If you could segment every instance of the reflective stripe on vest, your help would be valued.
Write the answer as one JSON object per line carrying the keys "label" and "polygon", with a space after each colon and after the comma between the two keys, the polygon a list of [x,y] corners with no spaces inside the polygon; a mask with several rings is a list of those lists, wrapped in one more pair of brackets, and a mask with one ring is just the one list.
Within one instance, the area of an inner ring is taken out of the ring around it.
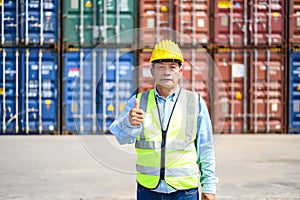
{"label": "reflective stripe on vest", "polygon": [[[136,150],[138,157],[136,162],[137,176],[137,181],[143,186],[151,189],[156,188],[160,180],[161,168],[164,168],[164,180],[171,186],[179,190],[198,187],[200,174],[197,159],[197,153],[195,145],[199,108],[198,95],[189,91],[182,89],[179,95],[169,123],[169,127],[167,131],[165,150],[164,152],[161,148],[162,140],[162,130],[159,116],[159,112],[156,104],[154,90],[152,90],[138,94],[140,108],[144,110],[145,114],[143,125],[143,130],[141,134],[136,140]],[[162,166],[161,158],[164,158],[165,165]],[[165,156],[161,154],[165,152]]]}

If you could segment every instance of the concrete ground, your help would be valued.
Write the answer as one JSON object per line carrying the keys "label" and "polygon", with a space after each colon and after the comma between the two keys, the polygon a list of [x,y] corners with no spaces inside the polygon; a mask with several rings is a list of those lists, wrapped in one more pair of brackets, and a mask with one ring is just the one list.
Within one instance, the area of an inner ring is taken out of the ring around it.
{"label": "concrete ground", "polygon": [[[112,135],[100,136],[0,136],[0,199],[17,199],[23,200],[28,199],[75,200],[79,199],[100,200],[124,200],[135,199],[135,177],[134,170],[135,155],[133,145],[119,146]],[[219,180],[217,198],[222,199],[281,200],[300,199],[300,135],[214,135],[217,163],[217,173]]]}

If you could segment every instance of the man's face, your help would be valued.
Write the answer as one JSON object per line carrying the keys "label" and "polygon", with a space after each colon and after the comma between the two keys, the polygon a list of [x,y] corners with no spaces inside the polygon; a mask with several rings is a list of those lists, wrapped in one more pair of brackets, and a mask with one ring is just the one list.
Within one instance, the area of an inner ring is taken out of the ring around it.
{"label": "man's face", "polygon": [[158,63],[155,63],[154,67],[151,68],[151,72],[153,77],[155,81],[157,86],[161,86],[162,87],[171,89],[177,87],[180,77],[182,74],[182,67],[179,67],[178,63],[174,62],[162,62]]}

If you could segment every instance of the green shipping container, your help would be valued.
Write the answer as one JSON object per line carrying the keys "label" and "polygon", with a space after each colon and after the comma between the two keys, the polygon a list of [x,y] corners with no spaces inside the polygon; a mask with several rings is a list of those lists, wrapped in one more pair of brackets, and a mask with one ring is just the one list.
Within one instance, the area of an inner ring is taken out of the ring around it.
{"label": "green shipping container", "polygon": [[134,29],[136,28],[136,0],[65,0],[63,3],[63,40],[66,47],[90,47],[99,44],[132,44],[135,40],[136,35],[132,34]]}

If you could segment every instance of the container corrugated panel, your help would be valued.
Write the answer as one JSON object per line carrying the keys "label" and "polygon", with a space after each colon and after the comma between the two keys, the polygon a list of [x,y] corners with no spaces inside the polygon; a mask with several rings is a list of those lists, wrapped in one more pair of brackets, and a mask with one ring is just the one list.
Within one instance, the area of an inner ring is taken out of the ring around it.
{"label": "container corrugated panel", "polygon": [[210,107],[210,80],[209,76],[210,70],[209,70],[211,65],[210,62],[211,62],[210,57],[206,49],[198,49],[191,48],[187,49],[182,49],[182,51],[184,58],[185,62],[183,64],[183,74],[182,78],[180,82],[180,86],[191,91],[199,93],[206,102],[208,108],[209,107]]}
{"label": "container corrugated panel", "polygon": [[[176,40],[179,44],[186,45],[194,45],[198,44],[207,45],[210,41],[210,25],[209,20],[210,14],[210,1],[208,0],[199,1],[191,0],[177,0],[174,2],[176,6],[176,10],[175,21],[176,19],[175,27],[177,32],[179,32],[178,36],[179,36]],[[184,36],[185,37],[179,37]]]}
{"label": "container corrugated panel", "polygon": [[19,56],[19,51],[15,49],[1,49],[0,54],[0,66],[1,64],[0,73],[0,102],[1,106],[0,111],[1,120],[0,133],[19,133],[19,123],[20,117],[18,113],[20,109],[19,106],[19,96],[18,94],[20,85],[19,80],[19,67],[20,63]]}
{"label": "container corrugated panel", "polygon": [[2,45],[7,44],[14,44],[14,45],[19,43],[19,19],[18,2],[20,1],[6,0],[2,0],[0,3],[0,29],[1,43]]}
{"label": "container corrugated panel", "polygon": [[249,121],[250,125],[249,130],[258,133],[281,133],[285,131],[285,120],[286,108],[285,90],[286,86],[285,71],[286,70],[285,63],[286,55],[279,49],[258,49],[260,50],[255,49],[251,54],[250,65],[250,89],[249,87],[250,103],[249,101],[250,106]]}
{"label": "container corrugated panel", "polygon": [[[78,130],[82,129],[82,131],[88,127],[90,132],[92,128],[96,131],[96,109],[92,110],[93,106],[95,107],[96,101],[96,94],[91,91],[97,87],[96,78],[96,74],[99,74],[99,69],[92,65],[87,58],[90,54],[91,49],[81,49],[80,51],[68,52],[63,55],[64,62],[63,69],[63,92],[63,131],[67,131],[74,132]],[[79,128],[79,124],[84,125]],[[94,72],[91,70],[95,70]]]}
{"label": "container corrugated panel", "polygon": [[289,42],[295,44],[300,44],[300,0],[290,0],[289,13],[290,24],[289,29],[290,29]]}
{"label": "container corrugated panel", "polygon": [[152,67],[150,63],[151,52],[143,52],[139,54],[139,58],[138,75],[138,87],[140,92],[146,91],[154,87],[154,80],[150,71],[151,67]]}
{"label": "container corrugated panel", "polygon": [[141,0],[140,3],[140,33],[139,31],[140,43],[145,47],[152,47],[158,42],[164,39],[174,39],[173,31],[173,22],[175,18],[173,15],[173,2],[169,0]]}
{"label": "container corrugated panel", "polygon": [[[76,47],[90,47],[99,43],[108,44],[132,44],[135,40],[135,35],[129,31],[136,27],[135,11],[136,1],[122,0],[117,2],[117,0],[102,1],[76,0],[69,0],[67,1],[63,1],[63,40],[67,47],[73,46]],[[121,33],[122,38],[119,37]]]}
{"label": "container corrugated panel", "polygon": [[58,119],[58,101],[57,97],[58,87],[57,89],[58,81],[58,54],[52,50],[44,49],[22,49],[20,53],[20,57],[22,64],[21,73],[22,71],[22,86],[20,87],[21,113],[20,127],[22,132],[29,133],[44,133],[57,131]]}
{"label": "container corrugated panel", "polygon": [[54,45],[58,43],[58,0],[39,0],[41,1],[35,0],[19,1],[20,5],[21,19],[20,18],[21,28],[21,42],[26,45],[31,44],[37,44],[39,45],[50,44]]}
{"label": "container corrugated panel", "polygon": [[3,117],[1,123],[1,130],[5,133],[30,134],[53,133],[57,132],[58,118],[57,108],[58,104],[57,93],[57,83],[58,79],[57,68],[57,62],[58,56],[56,52],[44,49],[2,49],[1,56],[1,64],[3,67],[1,70],[1,112]]}
{"label": "container corrugated panel", "polygon": [[[247,89],[248,63],[248,58],[249,52],[245,49],[239,50],[229,49],[222,49],[215,54],[214,59],[216,66],[214,77],[215,96],[214,105],[215,108],[219,108],[220,113],[214,116],[213,120],[214,130],[220,130],[225,133],[242,133],[247,131],[247,115],[248,111],[247,106]],[[220,76],[216,75],[219,71]]]}
{"label": "container corrugated panel", "polygon": [[98,87],[100,88],[100,92],[98,96],[98,101],[101,106],[97,112],[100,116],[99,121],[100,126],[102,131],[107,131],[109,126],[113,122],[115,118],[124,108],[128,100],[135,92],[135,88],[136,84],[135,77],[134,64],[135,58],[133,53],[124,51],[117,49],[113,49],[111,50],[107,50],[103,56],[102,66],[106,66],[103,68],[102,77],[100,77]]}
{"label": "container corrugated panel", "polygon": [[290,72],[289,93],[289,119],[288,132],[291,133],[300,133],[300,52],[292,52],[291,50],[290,57]]}
{"label": "container corrugated panel", "polygon": [[249,20],[251,24],[249,31],[250,33],[250,38],[251,44],[257,45],[266,44],[270,46],[274,44],[282,44],[286,42],[286,37],[285,26],[286,20],[285,7],[286,9],[285,2],[287,1],[281,0],[274,0],[270,1],[262,0],[249,0],[249,5],[250,11],[249,16]]}
{"label": "container corrugated panel", "polygon": [[100,49],[82,48],[64,53],[63,79],[64,85],[63,108],[63,131],[83,134],[98,133],[106,132],[114,119],[123,109],[127,101],[133,93],[135,89],[134,72],[134,54],[120,49]]}
{"label": "container corrugated panel", "polygon": [[214,35],[214,43],[221,45],[227,46],[229,45],[233,46],[238,45],[245,45],[248,43],[247,28],[248,24],[247,23],[248,19],[247,12],[247,0],[220,0],[216,2],[215,7],[214,16],[215,20],[214,29],[215,34]]}

